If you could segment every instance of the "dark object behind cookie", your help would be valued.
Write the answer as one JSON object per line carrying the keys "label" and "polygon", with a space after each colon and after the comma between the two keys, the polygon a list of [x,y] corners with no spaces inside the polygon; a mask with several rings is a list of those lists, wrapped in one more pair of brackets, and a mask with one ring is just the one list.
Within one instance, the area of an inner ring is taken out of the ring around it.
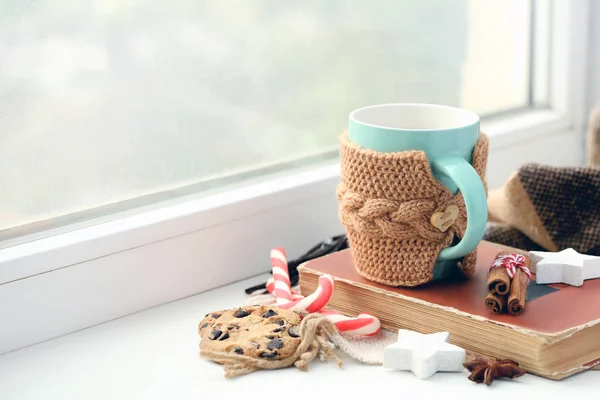
{"label": "dark object behind cookie", "polygon": [[[348,242],[345,234],[341,235],[335,236],[326,239],[309,250],[305,254],[294,260],[288,260],[288,271],[290,279],[290,283],[292,287],[298,285],[299,277],[297,267],[303,263],[338,251],[343,250],[348,248]],[[245,293],[248,294],[254,293],[255,291],[262,290],[262,293],[267,293],[266,288],[266,282],[261,284],[245,289]]]}

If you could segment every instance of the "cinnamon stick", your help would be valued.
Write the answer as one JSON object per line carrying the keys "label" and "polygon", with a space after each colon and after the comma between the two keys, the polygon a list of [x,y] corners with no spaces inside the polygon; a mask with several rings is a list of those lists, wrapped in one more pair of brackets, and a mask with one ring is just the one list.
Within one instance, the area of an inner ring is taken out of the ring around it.
{"label": "cinnamon stick", "polygon": [[505,308],[507,303],[506,300],[506,296],[503,296],[492,293],[488,293],[488,294],[485,300],[486,307],[490,308],[494,314],[498,314],[502,313]]}
{"label": "cinnamon stick", "polygon": [[[492,266],[488,272],[487,285],[487,289],[489,293],[501,295],[505,295],[509,293],[511,282],[511,280],[505,267],[501,266]],[[500,259],[504,256],[512,253],[507,251],[503,251],[498,253],[495,261]]]}
{"label": "cinnamon stick", "polygon": [[[527,293],[528,283],[528,278],[524,271],[517,269],[511,283],[509,295],[508,300],[508,313],[514,315],[518,315],[522,313],[525,309],[525,305]],[[529,269],[530,263],[530,259],[526,256],[526,263]]]}

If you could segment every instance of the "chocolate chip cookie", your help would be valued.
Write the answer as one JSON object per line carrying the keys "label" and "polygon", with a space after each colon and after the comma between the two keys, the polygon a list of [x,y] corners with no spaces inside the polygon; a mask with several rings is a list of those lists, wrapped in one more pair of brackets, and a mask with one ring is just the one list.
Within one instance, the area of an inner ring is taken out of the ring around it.
{"label": "chocolate chip cookie", "polygon": [[241,307],[233,309],[209,313],[199,322],[198,331],[201,337],[200,348],[221,353],[231,353],[269,360],[276,360],[286,358],[293,354],[301,341],[299,334],[300,316],[292,311],[273,306],[258,305]]}

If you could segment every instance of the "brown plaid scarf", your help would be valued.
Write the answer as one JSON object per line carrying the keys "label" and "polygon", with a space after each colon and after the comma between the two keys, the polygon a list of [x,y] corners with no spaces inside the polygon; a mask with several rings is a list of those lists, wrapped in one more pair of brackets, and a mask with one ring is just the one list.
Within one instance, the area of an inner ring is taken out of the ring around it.
{"label": "brown plaid scarf", "polygon": [[526,164],[516,171],[500,189],[490,191],[488,199],[489,215],[489,223],[484,239],[529,251],[534,250],[559,251],[570,247],[581,253],[595,255],[600,255],[600,166],[576,167],[557,167],[535,164]]}

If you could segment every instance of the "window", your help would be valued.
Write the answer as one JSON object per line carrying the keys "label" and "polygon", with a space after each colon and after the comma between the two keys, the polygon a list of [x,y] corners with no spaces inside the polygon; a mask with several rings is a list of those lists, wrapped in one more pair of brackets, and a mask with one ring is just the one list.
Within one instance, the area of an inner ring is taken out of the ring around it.
{"label": "window", "polygon": [[398,0],[214,1],[170,0],[31,0],[0,3],[0,263],[0,322],[12,328],[8,334],[0,330],[0,354],[268,271],[269,249],[280,245],[294,258],[328,236],[341,233],[334,190],[339,180],[337,140],[352,109],[369,104],[404,101],[442,103],[472,109],[482,116],[482,127],[490,138],[487,184],[496,188],[522,163],[575,164],[582,163],[589,81],[591,51],[590,0]]}
{"label": "window", "polygon": [[0,54],[0,75],[4,84],[0,87],[0,230],[4,230],[4,238],[155,202],[187,186],[189,193],[223,181],[261,174],[267,166],[275,169],[336,155],[337,137],[345,127],[348,112],[363,105],[391,102],[425,102],[458,105],[485,115],[531,107],[531,5],[529,1],[463,0],[292,1],[270,0],[178,1],[126,0],[41,0],[32,2],[5,2],[0,5]]}

